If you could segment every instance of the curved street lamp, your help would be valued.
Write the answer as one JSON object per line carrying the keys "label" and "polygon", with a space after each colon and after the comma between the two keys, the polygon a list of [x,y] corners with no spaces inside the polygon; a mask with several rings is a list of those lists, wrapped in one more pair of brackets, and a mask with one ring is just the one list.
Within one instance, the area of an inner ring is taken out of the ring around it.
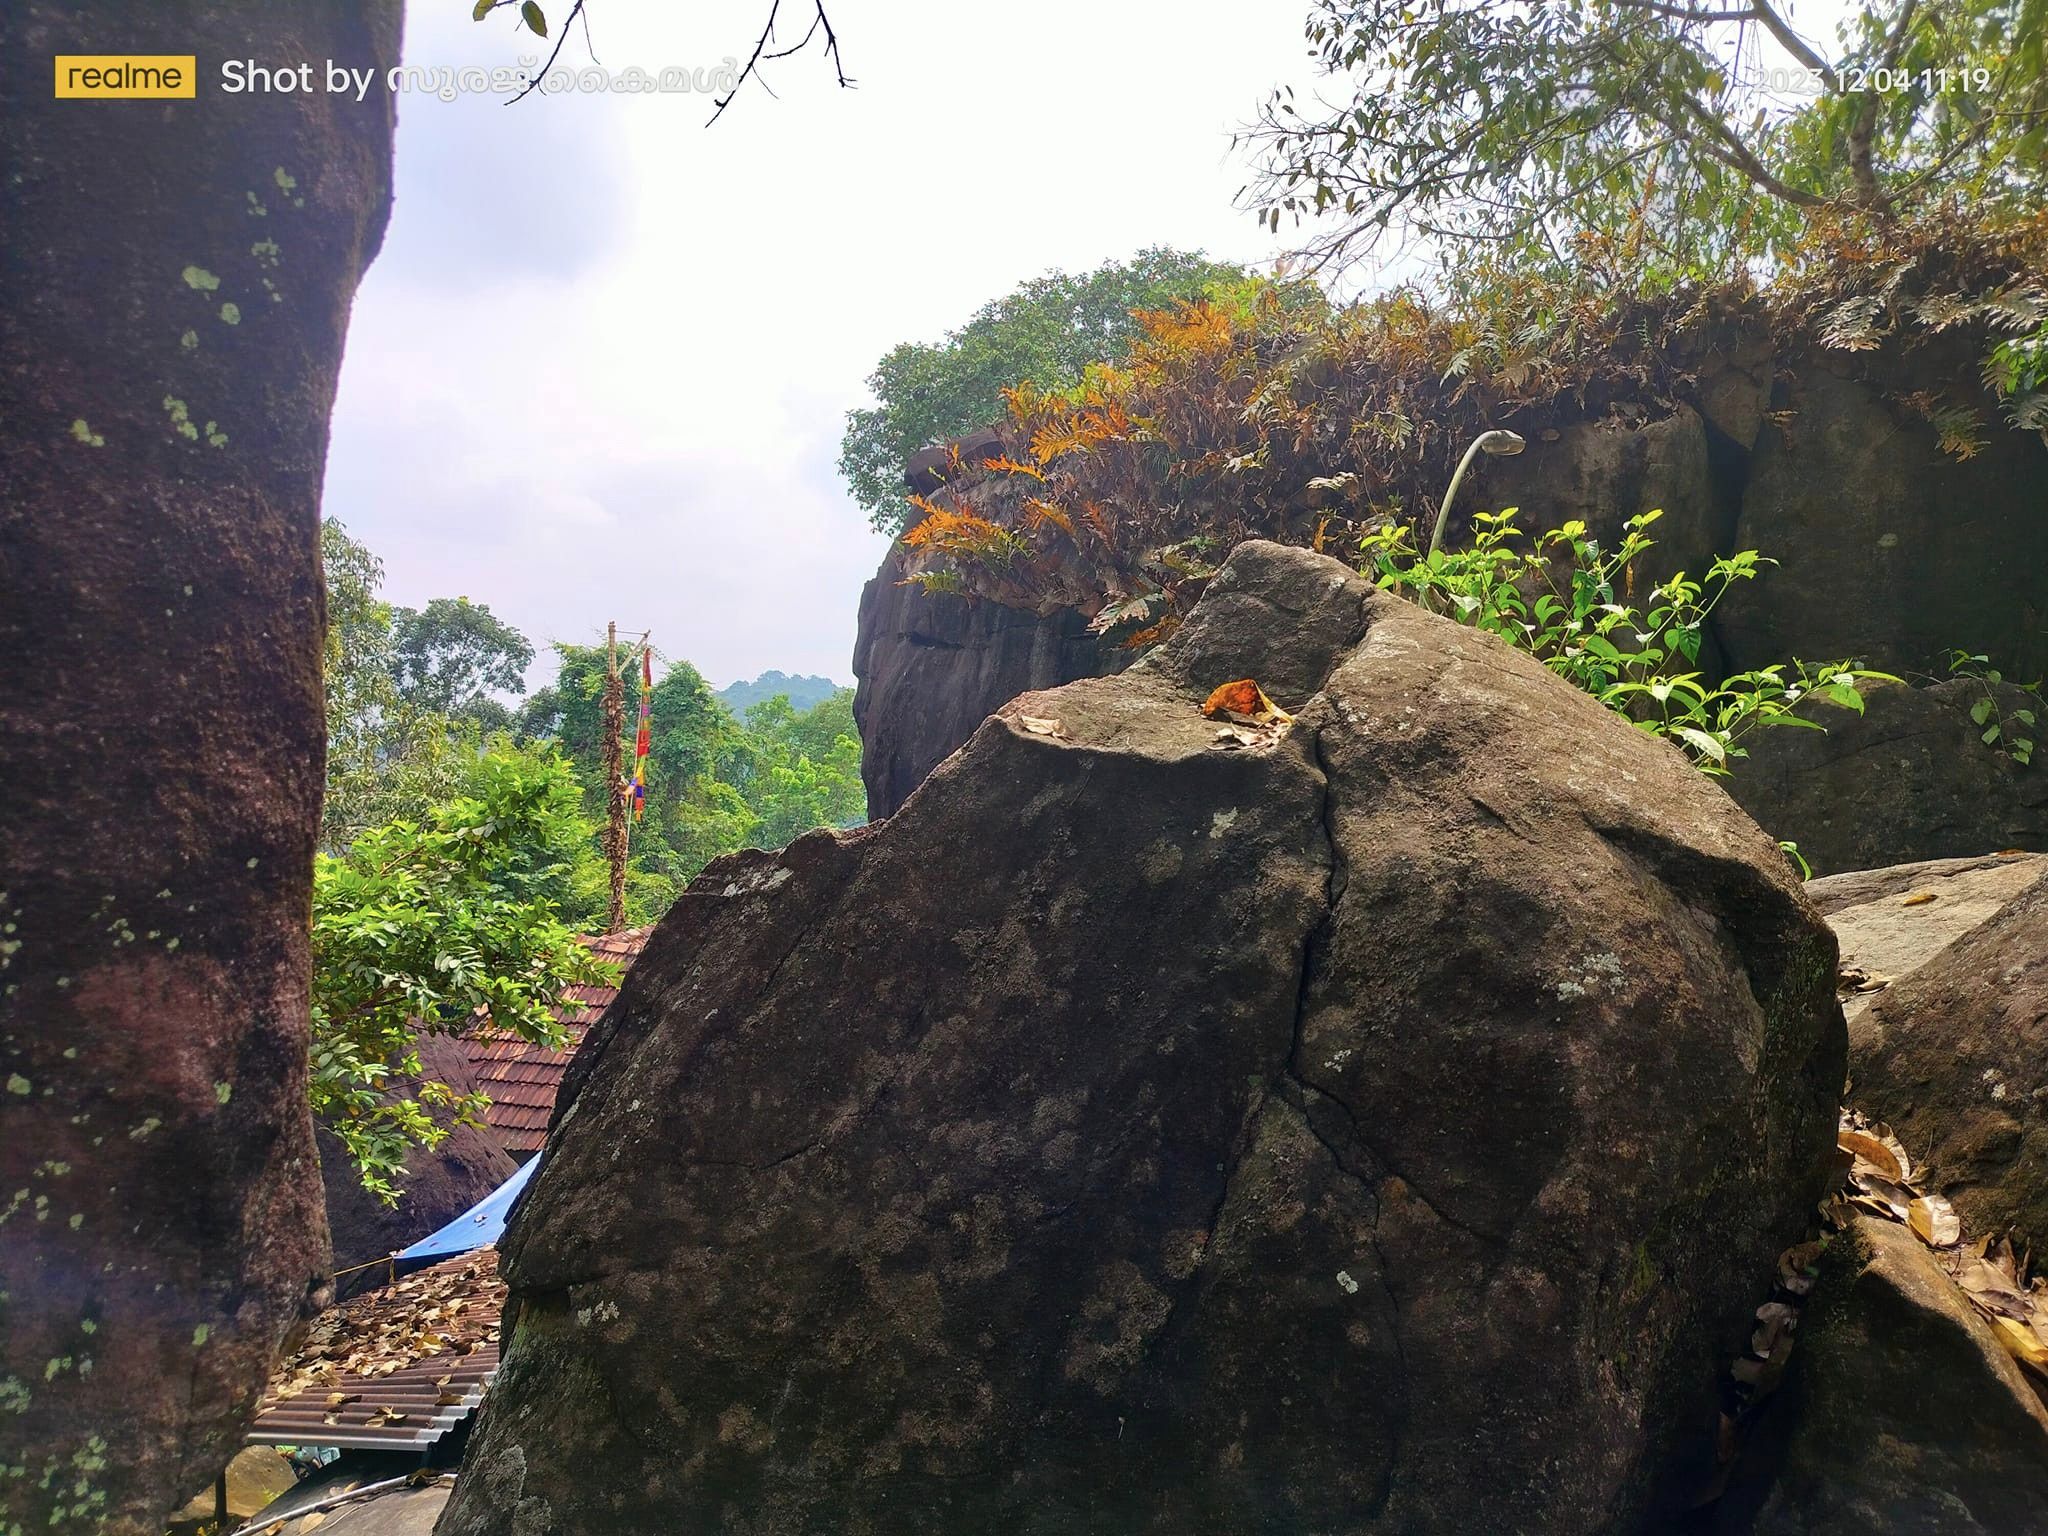
{"label": "curved street lamp", "polygon": [[1442,501],[1427,552],[1431,557],[1437,552],[1445,534],[1449,512],[1459,486],[1475,456],[1482,452],[1492,456],[1504,457],[1520,454],[1526,447],[1526,441],[1515,432],[1504,429],[1491,429],[1481,433],[1469,446],[1459,462]]}

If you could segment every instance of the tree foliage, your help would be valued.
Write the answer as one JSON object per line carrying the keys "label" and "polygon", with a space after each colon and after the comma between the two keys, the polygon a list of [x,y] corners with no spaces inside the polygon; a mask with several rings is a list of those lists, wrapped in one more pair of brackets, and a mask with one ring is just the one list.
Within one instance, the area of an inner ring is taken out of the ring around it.
{"label": "tree foliage", "polygon": [[[798,711],[781,694],[752,707],[743,723],[732,714],[693,665],[657,660],[657,676],[649,701],[650,748],[646,807],[631,833],[627,901],[630,921],[654,918],[712,858],[748,846],[778,847],[815,826],[855,824],[864,817],[865,796],[859,772],[859,742],[851,720],[851,690],[839,689],[809,710]],[[603,646],[556,645],[557,679],[530,696],[519,720],[527,739],[552,743],[573,763],[584,793],[585,813],[595,822],[605,816],[609,790],[604,778],[600,702],[608,664]],[[622,649],[628,730],[621,743],[630,765],[641,687],[636,654]]]}
{"label": "tree foliage", "polygon": [[1619,545],[1605,550],[1580,521],[1524,538],[1514,508],[1478,515],[1470,547],[1419,552],[1405,524],[1390,524],[1362,542],[1366,569],[1382,587],[1464,624],[1490,632],[1649,733],[1673,743],[1703,772],[1723,776],[1748,752],[1743,742],[1757,731],[1783,727],[1821,728],[1811,716],[1817,705],[1863,713],[1862,686],[1899,679],[1842,662],[1815,664],[1792,660],[1712,679],[1700,662],[1711,613],[1735,583],[1756,579],[1770,562],[1753,549],[1714,559],[1702,578],[1678,571],[1649,590],[1642,608],[1629,602],[1636,562],[1655,545],[1646,532],[1663,514],[1656,510],[1626,520]]}
{"label": "tree foliage", "polygon": [[609,970],[578,943],[561,912],[593,844],[574,775],[559,757],[498,747],[474,759],[463,775],[462,791],[417,820],[401,820],[360,833],[341,855],[318,854],[314,881],[311,1089],[314,1112],[335,1131],[372,1191],[392,1199],[410,1147],[437,1144],[452,1122],[473,1121],[482,1103],[421,1075],[418,1034],[458,1031],[487,1009],[495,1026],[526,1039],[560,1044],[561,1029],[550,1010],[568,984],[605,980]]}
{"label": "tree foliage", "polygon": [[417,709],[455,720],[471,720],[487,730],[510,725],[511,713],[495,695],[524,693],[524,672],[533,658],[533,647],[523,634],[492,614],[488,606],[460,597],[432,599],[421,611],[400,607],[391,609],[390,667],[398,695]]}
{"label": "tree foliage", "polygon": [[1247,135],[1261,162],[1251,199],[1270,223],[1317,221],[1316,254],[1329,259],[1361,254],[1389,234],[1433,237],[1453,274],[1487,246],[1521,267],[1570,265],[1587,243],[1622,253],[1643,277],[1722,277],[1746,263],[1784,258],[1815,211],[1894,219],[1944,200],[2023,209],[2040,200],[2048,155],[2048,75],[2042,67],[2048,0],[1874,0],[1853,10],[1834,43],[1803,37],[1771,0],[1316,0],[1306,31],[1317,60],[1340,91],[1314,103],[1277,91]]}
{"label": "tree foliage", "polygon": [[375,555],[331,518],[322,524],[322,547],[329,613],[325,652],[328,759],[320,846],[336,854],[366,830],[403,817],[416,818],[455,792],[463,772],[481,751],[486,737],[510,724],[510,712],[496,693],[518,695],[532,651],[525,638],[483,606],[464,599],[433,599],[420,611],[389,605],[378,596],[384,569]]}
{"label": "tree foliage", "polygon": [[[519,693],[532,647],[479,602],[438,598],[416,612],[381,602],[379,561],[332,520],[322,527],[331,617],[326,652],[330,746],[327,806],[315,879],[312,1100],[374,1192],[393,1199],[408,1149],[435,1142],[480,1111],[481,1101],[421,1076],[418,1033],[464,1029],[484,1009],[495,1027],[538,1042],[558,1038],[551,1007],[567,984],[600,975],[574,934],[599,930],[609,914],[609,874],[597,836],[609,806],[600,702],[609,663],[603,646],[556,645],[557,677],[512,714],[501,697]],[[651,746],[647,811],[633,827],[627,887],[628,922],[652,922],[711,859],[745,846],[777,846],[817,825],[857,823],[865,809],[849,689],[802,710],[777,694],[738,721],[687,661],[662,664],[649,698]],[[621,648],[632,730],[641,687],[637,653]]]}
{"label": "tree foliage", "polygon": [[1076,384],[1087,364],[1120,359],[1135,331],[1132,313],[1199,297],[1213,285],[1243,279],[1243,269],[1159,246],[1077,276],[1057,271],[1026,281],[1010,294],[991,302],[937,344],[903,343],[884,356],[867,382],[878,404],[849,412],[838,465],[852,493],[878,531],[899,532],[907,516],[902,474],[911,455],[989,424],[1003,413],[1003,390],[1028,380],[1050,390]]}
{"label": "tree foliage", "polygon": [[753,846],[780,847],[814,827],[855,825],[865,818],[865,792],[860,773],[860,744],[851,714],[852,690],[841,689],[807,711],[798,711],[781,695],[749,708],[744,726],[747,752],[745,796],[759,820],[747,839]]}

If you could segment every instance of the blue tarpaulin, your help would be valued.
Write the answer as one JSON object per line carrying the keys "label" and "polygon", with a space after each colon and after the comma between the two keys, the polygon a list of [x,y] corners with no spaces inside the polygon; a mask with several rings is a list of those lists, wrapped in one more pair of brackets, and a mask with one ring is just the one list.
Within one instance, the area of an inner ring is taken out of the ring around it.
{"label": "blue tarpaulin", "polygon": [[538,1156],[527,1161],[494,1192],[441,1228],[397,1254],[396,1267],[401,1273],[497,1243],[502,1234],[510,1208],[530,1179],[541,1160]]}

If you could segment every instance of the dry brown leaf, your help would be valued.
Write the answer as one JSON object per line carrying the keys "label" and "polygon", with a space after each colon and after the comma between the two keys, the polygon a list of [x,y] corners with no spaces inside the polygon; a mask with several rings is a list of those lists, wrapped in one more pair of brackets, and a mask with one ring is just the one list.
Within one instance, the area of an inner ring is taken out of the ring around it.
{"label": "dry brown leaf", "polygon": [[1724,1411],[1719,1417],[1716,1436],[1716,1461],[1725,1465],[1733,1462],[1741,1447],[1741,1437],[1738,1420]]}
{"label": "dry brown leaf", "polygon": [[1999,1314],[1990,1319],[2002,1345],[2020,1362],[2048,1374],[2048,1343],[2030,1324]]}
{"label": "dry brown leaf", "polygon": [[1965,1269],[1958,1277],[1958,1282],[1971,1301],[1982,1310],[1988,1313],[2010,1317],[2023,1322],[2031,1322],[2037,1314],[2030,1298],[2006,1286],[1996,1272],[1981,1263]]}
{"label": "dry brown leaf", "polygon": [[1827,1245],[1819,1239],[1798,1244],[1784,1251],[1779,1257],[1779,1274],[1781,1283],[1788,1283],[1795,1279],[1810,1281]]}
{"label": "dry brown leaf", "polygon": [[359,1401],[361,1397],[361,1393],[346,1393],[337,1391],[329,1393],[326,1400],[326,1405],[329,1410],[338,1410],[350,1402]]}
{"label": "dry brown leaf", "polygon": [[1263,691],[1255,680],[1247,678],[1223,685],[1211,692],[1202,707],[1202,715],[1211,718],[1228,718],[1252,724],[1292,723],[1293,717],[1274,703]]}
{"label": "dry brown leaf", "polygon": [[1939,1195],[1926,1194],[1911,1201],[1907,1218],[1910,1228],[1929,1246],[1939,1248],[1952,1246],[1961,1240],[1960,1221],[1947,1201]]}
{"label": "dry brown leaf", "polygon": [[1756,1310],[1757,1326],[1753,1333],[1751,1344],[1752,1353],[1763,1359],[1771,1358],[1787,1335],[1798,1326],[1798,1310],[1789,1304],[1779,1302],[1767,1302]]}
{"label": "dry brown leaf", "polygon": [[1930,903],[1937,899],[1936,892],[1924,889],[1905,894],[1899,898],[1898,905],[1903,906],[1913,906]]}
{"label": "dry brown leaf", "polygon": [[1869,1165],[1872,1171],[1886,1180],[1901,1182],[1907,1178],[1909,1170],[1897,1152],[1882,1139],[1865,1131],[1845,1128],[1838,1132],[1838,1146],[1851,1154],[1860,1163]]}
{"label": "dry brown leaf", "polygon": [[1910,1187],[1877,1174],[1860,1170],[1852,1174],[1852,1183],[1859,1196],[1874,1204],[1876,1209],[1898,1221],[1907,1221],[1913,1201],[1918,1197]]}

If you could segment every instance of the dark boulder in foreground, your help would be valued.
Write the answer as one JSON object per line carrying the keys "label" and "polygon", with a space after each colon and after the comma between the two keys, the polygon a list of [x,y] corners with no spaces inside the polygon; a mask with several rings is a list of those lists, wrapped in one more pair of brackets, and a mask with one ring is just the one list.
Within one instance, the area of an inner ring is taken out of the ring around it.
{"label": "dark boulder in foreground", "polygon": [[[518,1321],[441,1533],[1114,1533],[1591,1532],[1642,1529],[1683,1451],[1709,1435],[1715,1381],[1823,1183],[1845,1057],[1831,938],[1770,840],[1682,758],[1495,642],[1377,592],[1331,559],[1261,542],[1240,546],[1178,637],[1135,669],[1015,700],[883,825],[715,863],[663,923],[571,1074],[544,1165],[503,1248]],[[1249,675],[1301,719],[1289,733],[1224,741],[1199,709],[1212,687]]]}
{"label": "dark boulder in foreground", "polygon": [[1833,1242],[1783,1388],[1755,1448],[1774,1462],[1775,1479],[1753,1513],[1737,1516],[1745,1491],[1739,1483],[1721,1528],[1751,1536],[2048,1536],[2048,1411],[1994,1331],[1926,1246],[1904,1226],[1863,1214]]}
{"label": "dark boulder in foreground", "polygon": [[1952,1201],[1968,1233],[1995,1233],[2014,1228],[2038,1252],[2048,1251],[2048,876],[2044,876],[1925,964],[1877,995],[1855,1024],[1853,1102],[1875,1119],[1886,1120],[1927,1168],[1926,1180]]}

